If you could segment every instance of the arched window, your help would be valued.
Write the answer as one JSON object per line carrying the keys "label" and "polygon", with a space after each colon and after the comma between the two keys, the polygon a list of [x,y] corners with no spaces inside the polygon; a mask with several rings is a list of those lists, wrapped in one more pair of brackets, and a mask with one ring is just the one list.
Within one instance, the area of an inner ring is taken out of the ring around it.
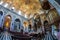
{"label": "arched window", "polygon": [[1,12],[0,10],[0,16],[4,15],[3,14],[2,10]]}
{"label": "arched window", "polygon": [[58,36],[57,35],[57,29],[55,25],[51,25],[52,29],[52,35]]}
{"label": "arched window", "polygon": [[45,31],[50,31],[51,33],[52,29],[50,25],[49,27],[49,24],[47,20],[45,20],[44,23],[44,27]]}
{"label": "arched window", "polygon": [[0,11],[0,19],[1,21],[1,17],[3,16],[3,11]]}
{"label": "arched window", "polygon": [[48,25],[48,21],[44,21],[44,26],[47,26]]}
{"label": "arched window", "polygon": [[15,19],[14,24],[14,30],[16,31],[20,31],[20,19]]}
{"label": "arched window", "polygon": [[2,19],[3,15],[3,11],[0,11],[0,27],[4,26],[2,25],[3,23],[3,17]]}

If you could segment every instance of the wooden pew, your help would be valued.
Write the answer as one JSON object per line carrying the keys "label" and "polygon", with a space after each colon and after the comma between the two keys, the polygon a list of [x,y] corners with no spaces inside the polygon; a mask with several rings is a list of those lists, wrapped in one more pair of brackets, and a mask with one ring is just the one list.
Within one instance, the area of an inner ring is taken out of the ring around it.
{"label": "wooden pew", "polygon": [[14,32],[10,31],[10,34],[11,32],[12,36],[11,35],[12,39],[16,40],[14,39],[23,40],[31,40],[31,36],[27,35],[29,34],[24,34],[20,32]]}

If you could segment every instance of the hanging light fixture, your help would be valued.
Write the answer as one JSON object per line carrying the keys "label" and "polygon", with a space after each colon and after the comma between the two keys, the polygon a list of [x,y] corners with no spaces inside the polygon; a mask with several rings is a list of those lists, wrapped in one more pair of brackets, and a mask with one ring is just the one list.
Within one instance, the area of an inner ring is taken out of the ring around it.
{"label": "hanging light fixture", "polygon": [[14,7],[10,8],[14,10],[15,8]]}
{"label": "hanging light fixture", "polygon": [[25,18],[28,18],[26,14],[25,13]]}
{"label": "hanging light fixture", "polygon": [[4,7],[8,7],[8,3],[6,3],[5,2]]}
{"label": "hanging light fixture", "polygon": [[18,13],[20,16],[22,12],[19,10]]}

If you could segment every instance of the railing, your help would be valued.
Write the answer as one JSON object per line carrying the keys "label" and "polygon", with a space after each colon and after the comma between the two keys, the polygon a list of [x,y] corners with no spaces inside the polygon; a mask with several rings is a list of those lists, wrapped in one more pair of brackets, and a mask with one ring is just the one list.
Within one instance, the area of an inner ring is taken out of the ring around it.
{"label": "railing", "polygon": [[[0,34],[0,40],[41,40],[42,39],[42,40],[46,40],[49,39],[51,37],[51,39],[50,40],[54,39],[52,38],[52,35],[50,35],[51,33],[48,34],[47,35],[45,33],[46,37],[43,34],[33,34],[31,35],[29,34],[30,36],[28,36],[24,34],[24,35],[21,34],[19,35],[19,34],[17,34],[17,32],[14,34],[14,33],[12,35],[10,33],[5,31],[5,32],[3,32]],[[15,35],[16,34],[16,35]],[[20,35],[21,35],[21,36]]]}

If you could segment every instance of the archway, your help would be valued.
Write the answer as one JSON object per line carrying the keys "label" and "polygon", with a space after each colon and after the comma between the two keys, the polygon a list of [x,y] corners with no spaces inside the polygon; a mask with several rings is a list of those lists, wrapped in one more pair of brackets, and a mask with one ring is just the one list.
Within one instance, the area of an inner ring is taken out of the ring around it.
{"label": "archway", "polygon": [[14,24],[14,31],[20,32],[20,19],[16,18],[18,19],[15,19]]}
{"label": "archway", "polygon": [[1,21],[1,17],[3,16],[3,11],[0,11],[0,19]]}
{"label": "archway", "polygon": [[10,26],[12,18],[10,15],[6,15],[8,16],[5,16],[4,21],[3,28],[10,29]]}
{"label": "archway", "polygon": [[0,16],[4,15],[3,14],[3,11],[0,11]]}
{"label": "archway", "polygon": [[37,31],[39,27],[40,29],[41,25],[41,19],[39,14],[35,16],[34,19],[34,30]]}
{"label": "archway", "polygon": [[52,35],[58,36],[57,35],[57,29],[55,24],[53,24],[52,26],[51,24],[52,30]]}
{"label": "archway", "polygon": [[2,27],[3,21],[3,17],[2,19],[3,15],[3,11],[0,11],[0,27]]}
{"label": "archway", "polygon": [[44,22],[44,26],[47,26],[48,25],[48,21],[46,19]]}
{"label": "archway", "polygon": [[44,27],[45,31],[50,31],[52,34],[52,28],[50,23],[49,25],[49,23],[46,19],[44,22]]}
{"label": "archway", "polygon": [[28,25],[29,25],[28,21],[24,21],[23,24],[24,28],[24,32],[28,32]]}

